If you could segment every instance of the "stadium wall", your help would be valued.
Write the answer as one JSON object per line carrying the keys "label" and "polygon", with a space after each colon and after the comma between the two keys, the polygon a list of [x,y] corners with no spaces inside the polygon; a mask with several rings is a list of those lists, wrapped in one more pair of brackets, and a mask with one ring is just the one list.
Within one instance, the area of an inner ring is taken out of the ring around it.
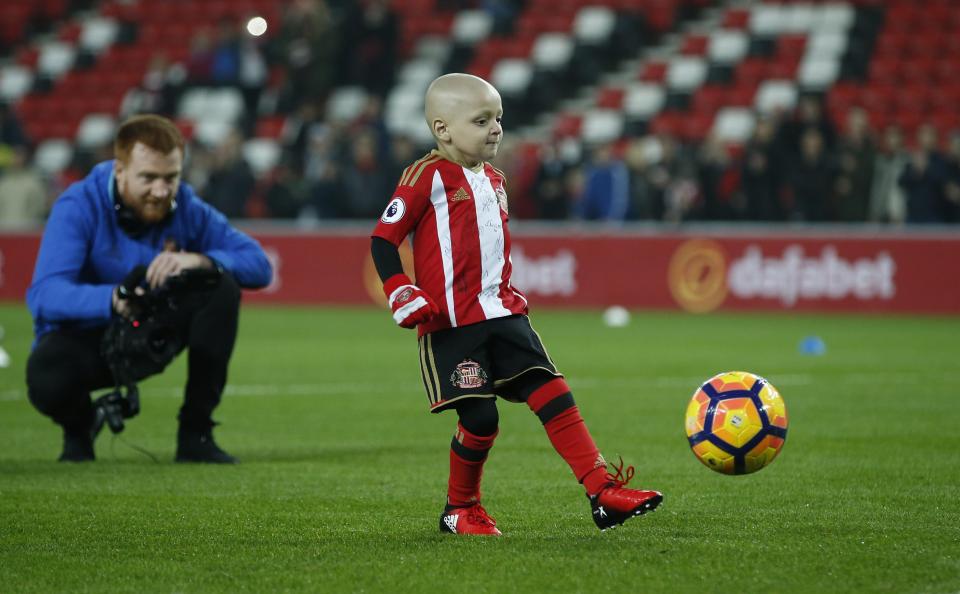
{"label": "stadium wall", "polygon": [[[672,233],[657,229],[627,229],[519,226],[513,240],[514,283],[538,306],[601,307],[616,305],[641,309],[681,309],[699,313],[717,310],[756,311],[841,311],[960,314],[960,233],[949,230],[937,232],[872,232],[857,228],[776,229],[770,228],[704,228]],[[275,267],[275,281],[265,290],[246,294],[247,302],[262,303],[362,305],[383,302],[380,287],[369,253],[368,229],[364,228],[302,232],[264,228],[247,228],[263,245]],[[40,238],[39,232],[0,233],[0,300],[22,300],[30,281]],[[404,249],[405,264],[411,257]]]}

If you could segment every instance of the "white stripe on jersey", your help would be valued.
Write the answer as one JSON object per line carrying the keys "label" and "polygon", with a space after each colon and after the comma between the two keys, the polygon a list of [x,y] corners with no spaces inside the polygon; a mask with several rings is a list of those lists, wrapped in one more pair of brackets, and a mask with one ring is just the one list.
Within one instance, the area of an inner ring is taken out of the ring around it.
{"label": "white stripe on jersey", "polygon": [[481,263],[481,290],[478,296],[478,300],[487,319],[508,316],[512,313],[504,305],[499,295],[505,261],[504,254],[504,234],[500,211],[499,201],[490,181],[484,171],[476,173],[464,167],[464,174],[470,184],[474,199],[479,236]]}
{"label": "white stripe on jersey", "polygon": [[434,174],[432,182],[430,199],[435,212],[438,240],[444,275],[444,290],[451,326],[456,327],[457,323],[453,290],[453,258],[452,243],[446,190],[438,168]]}

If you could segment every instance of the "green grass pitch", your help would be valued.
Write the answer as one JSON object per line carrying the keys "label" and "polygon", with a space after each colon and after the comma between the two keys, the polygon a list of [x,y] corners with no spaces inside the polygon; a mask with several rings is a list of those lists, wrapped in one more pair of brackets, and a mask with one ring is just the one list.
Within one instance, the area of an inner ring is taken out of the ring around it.
{"label": "green grass pitch", "polygon": [[[563,461],[554,453],[537,419],[524,406],[501,404],[501,432],[485,470],[484,503],[505,533],[499,540],[440,535],[436,526],[445,493],[448,447],[456,416],[427,414],[414,333],[396,328],[386,312],[371,309],[245,307],[225,400],[216,413],[218,442],[243,461],[233,468],[172,464],[184,361],[178,360],[167,373],[143,383],[143,414],[130,422],[122,440],[153,452],[161,461],[155,463],[106,431],[96,442],[97,462],[78,466],[55,463],[62,440],[58,428],[35,412],[26,399],[22,377],[32,332],[23,304],[6,304],[0,312],[12,365],[0,371],[0,591],[9,592],[858,592],[957,592],[960,588],[960,319],[929,317],[635,313],[628,328],[606,328],[598,312],[534,311],[533,322],[571,385],[589,427],[608,460],[619,455],[638,468],[634,483],[665,493],[661,509],[604,534],[592,526],[587,500]],[[715,474],[698,463],[687,447],[682,420],[687,401],[700,381],[730,368],[752,371],[767,377],[784,395],[791,422],[786,447],[773,465],[754,475],[732,477]],[[806,335],[821,335],[828,349],[824,356],[802,356],[796,347]]]}

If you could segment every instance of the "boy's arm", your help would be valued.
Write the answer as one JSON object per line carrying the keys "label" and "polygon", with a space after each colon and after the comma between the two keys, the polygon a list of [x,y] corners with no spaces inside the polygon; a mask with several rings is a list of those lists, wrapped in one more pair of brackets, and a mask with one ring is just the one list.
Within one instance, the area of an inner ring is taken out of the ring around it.
{"label": "boy's arm", "polygon": [[403,272],[402,265],[397,246],[382,237],[374,236],[371,242],[371,254],[379,276],[384,284],[384,291],[397,324],[405,328],[413,328],[428,321],[439,314],[439,309],[432,299]]}

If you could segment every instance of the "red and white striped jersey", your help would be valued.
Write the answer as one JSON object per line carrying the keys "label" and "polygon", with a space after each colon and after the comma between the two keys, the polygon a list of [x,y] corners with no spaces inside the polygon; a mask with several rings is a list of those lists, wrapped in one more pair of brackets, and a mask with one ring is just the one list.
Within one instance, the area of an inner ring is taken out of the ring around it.
{"label": "red and white striped jersey", "polygon": [[420,335],[445,328],[463,326],[495,318],[527,313],[527,303],[522,294],[511,286],[510,236],[508,228],[508,208],[504,174],[487,163],[478,173],[446,159],[434,151],[406,169],[373,234],[398,246],[411,233],[416,282],[439,306],[442,315],[419,327]]}

